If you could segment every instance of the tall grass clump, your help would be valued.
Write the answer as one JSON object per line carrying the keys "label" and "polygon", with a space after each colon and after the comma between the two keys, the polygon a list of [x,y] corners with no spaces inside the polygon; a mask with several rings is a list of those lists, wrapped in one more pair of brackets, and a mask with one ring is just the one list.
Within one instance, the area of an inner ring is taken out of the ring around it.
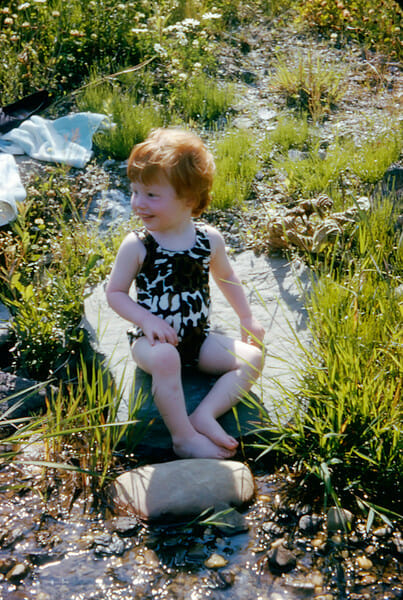
{"label": "tall grass clump", "polygon": [[[28,194],[16,220],[0,234],[0,248],[5,250],[0,255],[0,297],[12,313],[11,329],[14,340],[12,352],[13,366],[34,378],[43,379],[60,367],[72,354],[76,354],[84,340],[84,334],[80,326],[83,312],[83,303],[87,288],[104,279],[114,256],[115,241],[98,234],[97,228],[86,225],[78,209],[82,195],[76,189],[77,197],[72,191],[73,187],[57,186],[54,179],[55,188],[46,181],[43,185],[38,181],[28,188]],[[65,180],[63,175],[59,180],[59,184]]]}
{"label": "tall grass clump", "polygon": [[183,82],[172,89],[173,106],[180,116],[186,121],[192,120],[200,126],[205,125],[209,126],[220,117],[225,116],[230,108],[235,96],[233,86],[229,84],[221,85],[209,77],[202,73],[197,75],[190,77],[188,81]]}
{"label": "tall grass clump", "polygon": [[302,151],[307,151],[317,144],[317,136],[315,132],[308,122],[306,115],[302,113],[301,117],[297,117],[288,115],[283,115],[279,117],[276,127],[265,136],[259,146],[259,150],[264,161],[269,162],[277,154],[286,155],[290,149],[294,149]]}
{"label": "tall grass clump", "polygon": [[364,142],[362,146],[356,149],[351,161],[351,171],[361,179],[364,183],[373,184],[381,180],[390,165],[399,159],[402,150],[403,134],[396,123],[396,127],[392,127],[392,132],[389,132],[374,140],[368,140]]}
{"label": "tall grass clump", "polygon": [[345,91],[344,74],[340,73],[340,69],[321,62],[319,56],[315,60],[310,52],[307,57],[299,56],[296,66],[289,66],[289,61],[285,58],[278,58],[276,68],[271,83],[271,88],[284,96],[287,105],[302,112],[307,112],[314,121],[319,121],[336,108],[343,96]]}
{"label": "tall grass clump", "polygon": [[[75,370],[71,369],[67,380],[61,383],[48,394],[46,411],[40,416],[24,424],[24,419],[20,419],[19,427],[4,440],[6,447],[14,447],[13,451],[0,453],[3,461],[12,460],[15,465],[32,464],[43,467],[42,478],[37,481],[39,493],[43,488],[44,497],[60,483],[71,490],[71,502],[81,493],[88,498],[92,495],[92,508],[99,507],[105,485],[110,481],[112,469],[118,468],[124,441],[125,454],[131,453],[141,440],[144,429],[134,428],[138,421],[136,417],[142,398],[136,398],[125,420],[119,419],[119,412],[123,394],[122,382],[115,382],[111,376],[107,364],[101,364],[95,359],[91,362],[87,362],[81,356]],[[18,448],[24,449],[32,443],[43,448],[39,458],[30,459],[29,454],[20,456]]]}
{"label": "tall grass clump", "polygon": [[320,154],[317,146],[309,151],[308,155],[300,160],[296,160],[292,157],[286,156],[274,158],[272,162],[272,167],[284,173],[286,177],[284,183],[289,194],[293,195],[312,196],[316,194],[328,192],[332,187],[338,184],[341,174],[347,169],[351,155],[346,147],[337,142],[329,147],[324,157]]}
{"label": "tall grass clump", "polygon": [[110,122],[110,126],[107,130],[96,133],[94,137],[94,146],[104,155],[119,160],[127,159],[133,146],[146,138],[151,129],[166,124],[168,117],[161,106],[149,102],[137,103],[137,94],[132,94],[128,91],[122,91],[117,88],[111,88],[108,84],[99,86],[89,86],[84,89],[82,94],[77,100],[78,107],[83,110],[98,112],[108,115]]}
{"label": "tall grass clump", "polygon": [[216,174],[212,191],[212,208],[219,209],[224,209],[236,206],[240,206],[251,196],[253,180],[259,167],[254,138],[253,134],[247,130],[233,130],[227,132],[216,143],[213,151],[216,165]]}
{"label": "tall grass clump", "polygon": [[306,479],[320,479],[325,500],[362,505],[380,505],[392,511],[398,503],[398,486],[403,466],[403,457],[401,452],[402,436],[403,332],[402,328],[403,304],[401,292],[403,259],[403,248],[394,231],[392,203],[384,201],[367,215],[363,215],[356,236],[354,254],[346,256],[344,262],[336,268],[329,263],[313,287],[308,308],[312,340],[308,348],[301,348],[303,365],[299,372],[299,383],[296,393],[286,395],[285,399],[293,408],[293,418],[287,423],[269,423],[270,442],[260,444],[263,451],[276,450],[285,456]]}

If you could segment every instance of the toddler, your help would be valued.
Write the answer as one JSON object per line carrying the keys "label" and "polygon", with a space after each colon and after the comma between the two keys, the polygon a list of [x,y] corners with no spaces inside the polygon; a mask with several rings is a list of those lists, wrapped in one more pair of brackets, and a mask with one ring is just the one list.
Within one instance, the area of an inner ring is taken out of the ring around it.
{"label": "toddler", "polygon": [[[120,247],[106,290],[108,302],[115,311],[134,325],[129,331],[132,355],[137,365],[152,376],[152,389],[156,405],[172,437],[173,449],[178,457],[229,458],[235,454],[238,442],[221,427],[216,419],[232,408],[251,387],[259,375],[263,365],[262,342],[265,330],[254,317],[241,284],[228,259],[223,238],[215,228],[194,220],[208,207],[215,168],[213,158],[199,137],[185,130],[169,128],[154,130],[146,140],[133,148],[128,163],[128,176],[132,184],[131,206],[144,225],[144,232],[129,232]],[[211,331],[209,321],[210,298],[209,291],[209,271],[240,319],[241,341]],[[187,414],[181,378],[182,366],[193,366],[204,372],[220,376],[214,386],[191,414]],[[137,293],[136,301],[129,296],[129,290],[134,279]]]}

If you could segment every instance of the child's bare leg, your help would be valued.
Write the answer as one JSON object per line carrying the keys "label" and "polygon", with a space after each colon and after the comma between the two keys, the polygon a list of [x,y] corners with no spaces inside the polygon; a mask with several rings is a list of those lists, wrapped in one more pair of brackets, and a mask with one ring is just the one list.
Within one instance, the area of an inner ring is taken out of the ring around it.
{"label": "child's bare leg", "polygon": [[199,361],[199,369],[213,374],[223,373],[208,394],[190,416],[190,420],[196,430],[208,437],[216,444],[234,450],[239,443],[234,438],[226,433],[216,419],[229,410],[238,402],[243,393],[248,392],[261,372],[263,364],[262,353],[261,349],[243,342],[234,340],[223,335],[211,333],[205,341],[201,349]]}
{"label": "child's bare leg", "polygon": [[161,343],[157,342],[152,346],[145,337],[141,337],[132,346],[133,357],[138,366],[152,375],[152,381],[154,400],[159,411],[172,437],[173,448],[176,454],[183,458],[197,457],[202,458],[228,458],[234,455],[234,451],[215,443],[201,432],[197,431],[191,423],[187,414],[181,379],[181,367],[179,354],[175,347],[168,343]]}

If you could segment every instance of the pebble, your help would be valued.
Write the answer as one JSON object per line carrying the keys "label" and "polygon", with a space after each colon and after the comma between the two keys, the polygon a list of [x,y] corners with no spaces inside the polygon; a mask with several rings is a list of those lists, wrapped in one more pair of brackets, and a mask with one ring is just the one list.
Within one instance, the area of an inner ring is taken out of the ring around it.
{"label": "pebble", "polygon": [[16,582],[20,581],[26,577],[30,571],[30,570],[29,566],[25,563],[18,563],[7,573],[6,578],[11,582]]}
{"label": "pebble", "polygon": [[227,565],[228,564],[228,560],[224,557],[223,556],[218,554],[219,553],[213,553],[204,563],[204,564],[207,568],[214,569],[218,569],[223,567]]}
{"label": "pebble", "polygon": [[327,514],[327,525],[328,531],[333,532],[346,529],[350,526],[353,520],[354,516],[351,512],[345,509],[336,507],[331,507]]}
{"label": "pebble", "polygon": [[269,551],[268,556],[268,560],[270,568],[275,571],[286,572],[290,571],[295,568],[296,564],[296,557],[294,553],[288,549],[283,546],[279,546]]}
{"label": "pebble", "polygon": [[304,533],[304,534],[308,534],[312,535],[317,533],[323,521],[323,519],[317,515],[307,515],[309,514],[301,516],[298,524],[300,531]]}
{"label": "pebble", "polygon": [[368,570],[372,568],[373,564],[371,560],[364,556],[360,556],[356,558],[356,563],[358,567],[364,570]]}

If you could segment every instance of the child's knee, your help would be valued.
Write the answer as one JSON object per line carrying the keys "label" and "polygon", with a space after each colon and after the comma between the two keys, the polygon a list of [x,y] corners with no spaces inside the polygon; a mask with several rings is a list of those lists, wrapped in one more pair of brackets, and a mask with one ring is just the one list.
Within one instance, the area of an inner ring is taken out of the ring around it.
{"label": "child's knee", "polygon": [[180,355],[176,347],[169,343],[157,343],[153,348],[153,375],[157,374],[163,376],[171,375],[181,369]]}
{"label": "child's knee", "polygon": [[263,368],[264,360],[264,350],[263,346],[250,346],[250,358],[248,362],[252,367],[255,375],[258,376],[261,372]]}

